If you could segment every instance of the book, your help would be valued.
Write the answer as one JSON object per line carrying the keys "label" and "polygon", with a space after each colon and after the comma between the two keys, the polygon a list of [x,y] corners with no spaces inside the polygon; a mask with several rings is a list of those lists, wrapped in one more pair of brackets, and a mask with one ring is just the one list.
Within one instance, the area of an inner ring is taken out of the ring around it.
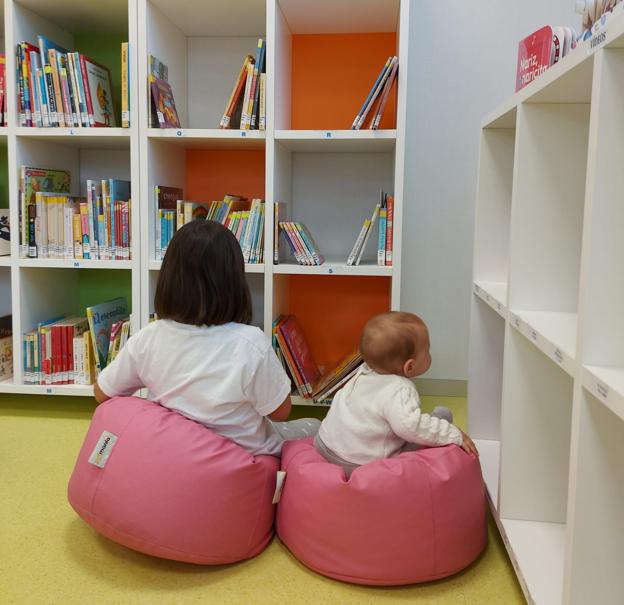
{"label": "book", "polygon": [[300,265],[317,266],[324,264],[325,260],[309,230],[305,225],[299,222],[287,221],[279,221],[280,232],[284,234],[285,239],[295,259]]}
{"label": "book", "polygon": [[116,121],[113,106],[112,81],[110,70],[106,67],[83,55],[80,55],[80,61],[86,93],[90,123],[97,127],[116,127]]}
{"label": "book", "polygon": [[50,126],[58,126],[65,121],[61,120],[59,123],[59,116],[58,111],[62,108],[57,107],[57,99],[54,87],[52,68],[50,61],[49,50],[54,50],[64,55],[67,54],[67,50],[57,44],[51,40],[42,35],[38,35],[37,38],[40,52],[41,66],[43,70],[45,87],[42,91],[48,107]]}
{"label": "book", "polygon": [[10,216],[9,209],[4,209],[0,208],[0,256],[10,255],[11,252],[10,247]]}
{"label": "book", "polygon": [[386,229],[385,246],[386,244],[385,253],[385,266],[392,266],[393,243],[394,207],[394,196],[387,196],[387,216]]}
{"label": "book", "polygon": [[248,69],[249,64],[254,62],[252,55],[247,55],[244,59],[242,66],[227,104],[219,125],[220,128],[229,128],[231,124],[233,115],[238,104],[239,104],[242,93],[247,81]]}
{"label": "book", "polygon": [[516,81],[516,92],[523,88],[548,69],[551,63],[551,55],[553,40],[553,29],[549,26],[545,26],[525,38],[519,42],[518,51]]}
{"label": "book", "polygon": [[[152,55],[149,55],[149,63],[148,86],[150,86],[153,80],[158,79],[168,83],[168,67],[161,61]],[[150,98],[149,111],[149,123],[151,128],[158,128],[159,124],[150,89],[148,92]]]}
{"label": "book", "polygon": [[170,213],[174,213],[173,223],[175,226],[175,215],[177,212],[177,203],[178,199],[183,199],[184,195],[181,188],[157,185],[154,187],[155,203],[155,256],[156,260],[163,260],[166,248],[172,236],[168,238],[167,227],[170,222]]}
{"label": "book", "polygon": [[363,256],[368,241],[372,232],[378,216],[379,216],[380,204],[377,204],[375,208],[370,222],[369,227],[364,237],[364,240],[360,249],[357,257],[355,260],[354,265],[359,266]]}
{"label": "book", "polygon": [[12,315],[7,315],[0,318],[0,381],[6,380],[12,377],[13,373],[13,358]]}
{"label": "book", "polygon": [[130,96],[129,92],[130,74],[130,64],[129,43],[125,42],[121,44],[121,126],[124,128],[130,128]]}
{"label": "book", "polygon": [[355,129],[361,129],[368,115],[379,96],[395,64],[399,60],[395,55],[394,57],[390,57],[381,78],[377,83],[366,105],[360,115],[356,124]]}
{"label": "book", "polygon": [[4,53],[0,53],[0,126],[6,126],[7,123],[6,118],[6,80],[5,76],[6,72],[6,59]]}
{"label": "book", "polygon": [[358,350],[354,350],[348,354],[335,365],[323,373],[313,388],[312,397],[315,401],[325,401],[347,382],[350,380],[364,362],[363,358]]}
{"label": "book", "polygon": [[385,266],[386,256],[386,240],[387,218],[387,198],[382,194],[382,199],[379,211],[379,228],[378,239],[377,262],[377,266]]}
{"label": "book", "polygon": [[160,128],[181,128],[180,123],[175,104],[171,87],[167,82],[154,77],[150,84],[151,94],[153,100],[158,122]]}
{"label": "book", "polygon": [[95,355],[95,365],[98,374],[106,365],[112,325],[117,321],[123,320],[128,317],[128,308],[126,299],[121,297],[103,303],[85,308]]}
{"label": "book", "polygon": [[306,390],[311,396],[312,390],[312,385],[316,383],[320,377],[320,372],[315,362],[304,334],[299,324],[294,316],[288,315],[277,327],[278,331],[283,337],[291,354],[303,381]]}
{"label": "book", "polygon": [[381,96],[378,108],[370,124],[369,128],[374,129],[378,129],[393,85],[397,75],[399,65],[398,58],[395,57],[396,60],[386,81]]}

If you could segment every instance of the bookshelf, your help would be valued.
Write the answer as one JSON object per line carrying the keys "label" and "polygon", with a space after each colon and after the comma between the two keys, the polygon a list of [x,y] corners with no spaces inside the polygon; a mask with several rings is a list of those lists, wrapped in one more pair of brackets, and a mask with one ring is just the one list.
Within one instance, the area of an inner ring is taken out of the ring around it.
{"label": "bookshelf", "polygon": [[[301,0],[235,0],[225,3],[190,0],[112,0],[104,5],[63,0],[5,0],[1,10],[7,66],[8,127],[0,128],[0,189],[5,172],[12,225],[18,225],[18,171],[21,164],[72,170],[72,193],[83,193],[84,180],[114,177],[132,181],[132,261],[20,259],[17,229],[12,228],[11,256],[0,258],[0,312],[14,314],[14,377],[0,384],[0,393],[36,393],[83,396],[92,394],[92,387],[72,385],[23,385],[21,335],[55,313],[80,313],[86,305],[124,294],[131,302],[133,331],[148,323],[161,262],[155,258],[154,185],[180,186],[189,200],[221,199],[226,192],[266,199],[265,262],[245,267],[253,301],[253,323],[270,335],[273,320],[281,313],[296,313],[321,366],[336,361],[356,344],[362,324],[374,313],[399,307],[409,1],[391,0],[385,3],[350,0],[334,3],[323,0],[313,7]],[[120,42],[130,41],[131,128],[19,128],[16,117],[14,45],[23,40],[36,41],[37,33],[89,55],[110,67],[118,99]],[[217,127],[245,53],[253,54],[259,36],[267,40],[267,127],[265,131],[222,130]],[[346,260],[364,218],[369,216],[382,188],[395,196],[394,267],[376,266],[375,244],[370,242],[361,266],[346,266]],[[273,265],[273,201],[284,201],[289,218],[307,223],[328,261],[320,267],[300,266],[284,254],[280,265]],[[350,131],[350,125],[381,66],[389,54],[398,54],[401,64],[397,85],[390,97],[379,130]],[[182,128],[157,130],[149,125],[148,57],[151,53],[167,64]],[[312,403],[296,398],[295,403]]]}
{"label": "bookshelf", "polygon": [[624,503],[623,445],[624,441],[624,317],[622,313],[624,245],[620,235],[624,226],[624,212],[621,202],[624,180],[618,165],[624,158],[624,77],[624,12],[619,5],[600,43],[587,42],[485,118],[482,125],[475,230],[469,390],[469,433],[477,439],[493,513],[529,603],[579,605],[590,602],[619,603],[624,583],[617,571],[624,554],[624,530],[621,513]]}

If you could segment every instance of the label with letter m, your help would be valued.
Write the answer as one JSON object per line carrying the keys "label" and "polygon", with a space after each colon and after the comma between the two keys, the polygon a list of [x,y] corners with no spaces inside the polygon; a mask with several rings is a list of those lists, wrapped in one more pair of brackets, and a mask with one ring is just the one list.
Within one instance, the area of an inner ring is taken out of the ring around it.
{"label": "label with letter m", "polygon": [[118,438],[117,436],[107,431],[103,431],[99,439],[88,460],[89,463],[99,467],[103,469]]}

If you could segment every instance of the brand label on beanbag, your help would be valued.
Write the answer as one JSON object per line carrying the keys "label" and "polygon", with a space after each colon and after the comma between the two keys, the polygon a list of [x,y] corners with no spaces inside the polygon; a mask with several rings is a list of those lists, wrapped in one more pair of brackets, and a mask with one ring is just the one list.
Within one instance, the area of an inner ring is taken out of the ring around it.
{"label": "brand label on beanbag", "polygon": [[103,469],[117,440],[117,436],[107,431],[103,431],[97,443],[88,460],[88,462]]}
{"label": "brand label on beanbag", "polygon": [[281,470],[276,472],[276,486],[272,502],[274,505],[280,501],[284,480],[286,476],[286,472]]}

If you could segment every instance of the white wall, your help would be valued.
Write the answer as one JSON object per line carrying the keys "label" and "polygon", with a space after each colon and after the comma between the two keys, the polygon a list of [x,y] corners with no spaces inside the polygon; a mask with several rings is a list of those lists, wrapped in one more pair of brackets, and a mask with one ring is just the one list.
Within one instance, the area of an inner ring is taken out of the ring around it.
{"label": "white wall", "polygon": [[430,327],[433,363],[425,378],[466,380],[471,289],[473,226],[478,156],[479,126],[483,117],[514,92],[517,46],[519,40],[544,25],[568,25],[579,29],[580,17],[574,14],[574,0],[471,0],[412,0],[410,48],[407,123],[405,203],[401,308],[421,315]]}

